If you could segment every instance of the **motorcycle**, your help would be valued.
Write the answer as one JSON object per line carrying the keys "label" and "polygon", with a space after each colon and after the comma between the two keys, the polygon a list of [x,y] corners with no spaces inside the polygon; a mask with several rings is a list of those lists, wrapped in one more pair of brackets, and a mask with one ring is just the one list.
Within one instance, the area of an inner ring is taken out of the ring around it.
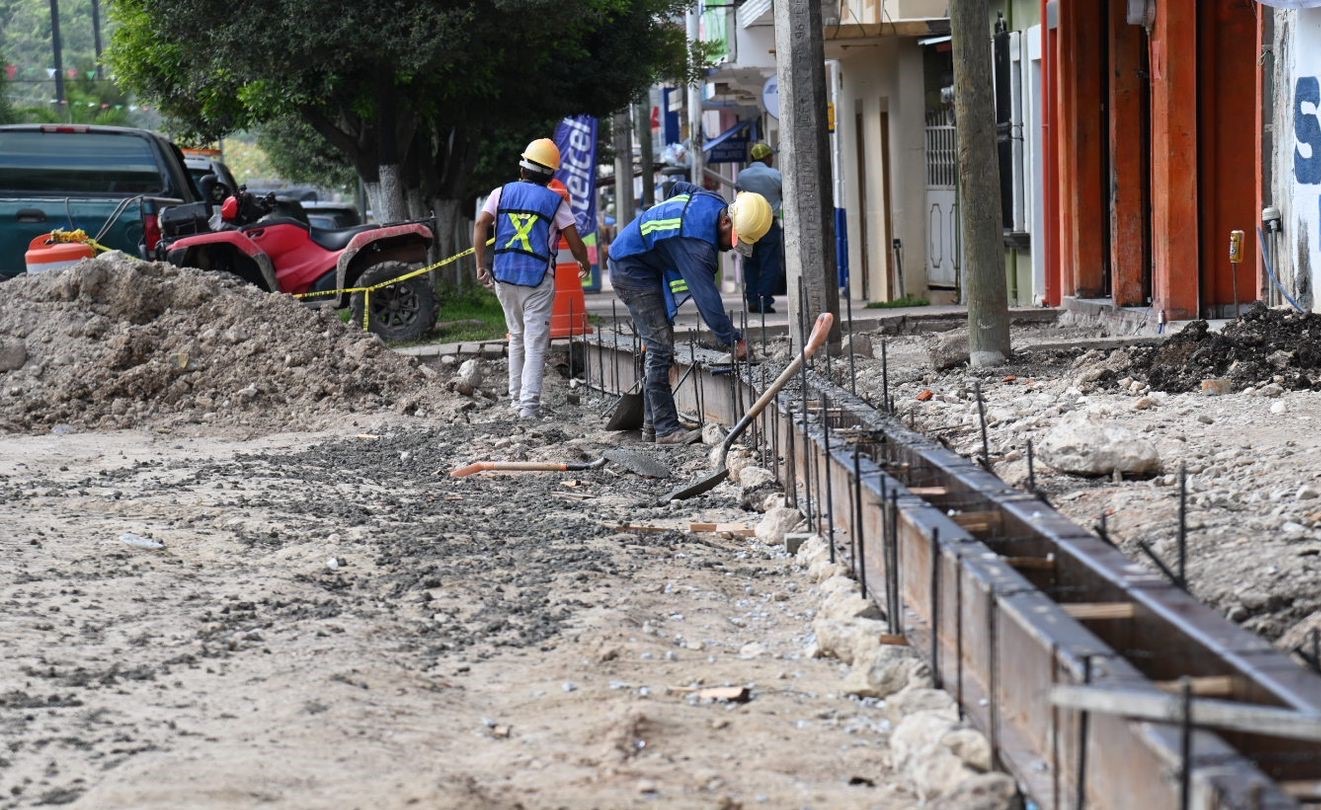
{"label": "motorcycle", "polygon": [[[351,307],[353,323],[363,323],[365,294],[336,291],[379,284],[404,275],[425,263],[434,232],[423,220],[325,230],[310,226],[297,203],[277,199],[273,193],[258,197],[242,187],[233,192],[210,174],[200,180],[204,201],[162,209],[159,220],[163,236],[157,248],[158,257],[176,265],[232,274],[267,291],[293,294],[326,293],[304,299],[310,306]],[[369,329],[387,341],[418,340],[436,324],[439,304],[429,276],[422,275],[371,292]]]}

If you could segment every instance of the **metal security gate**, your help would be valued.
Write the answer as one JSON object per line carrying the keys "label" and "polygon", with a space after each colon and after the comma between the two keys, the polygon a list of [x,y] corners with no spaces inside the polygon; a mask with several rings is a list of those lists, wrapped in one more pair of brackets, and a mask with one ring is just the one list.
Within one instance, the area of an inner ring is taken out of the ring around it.
{"label": "metal security gate", "polygon": [[947,109],[928,111],[926,116],[925,143],[928,221],[927,226],[928,286],[935,288],[958,289],[961,264],[961,245],[957,196],[957,152],[956,133],[952,111]]}

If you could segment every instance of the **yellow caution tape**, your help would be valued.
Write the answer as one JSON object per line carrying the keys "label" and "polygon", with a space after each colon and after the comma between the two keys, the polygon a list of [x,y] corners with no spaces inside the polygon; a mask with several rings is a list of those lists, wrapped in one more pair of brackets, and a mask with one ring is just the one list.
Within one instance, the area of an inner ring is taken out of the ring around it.
{"label": "yellow caution tape", "polygon": [[56,229],[50,233],[46,244],[63,243],[82,243],[88,245],[98,252],[109,252],[110,249],[102,245],[92,238],[82,229],[68,231]]}
{"label": "yellow caution tape", "polygon": [[[370,298],[372,292],[427,274],[450,264],[475,252],[475,248],[469,248],[461,252],[432,264],[407,273],[398,277],[366,287],[354,287],[323,291],[317,291],[292,295],[298,299],[333,296],[344,294],[364,293],[363,330],[369,332],[370,310]],[[485,242],[489,246],[494,244],[494,238]]]}

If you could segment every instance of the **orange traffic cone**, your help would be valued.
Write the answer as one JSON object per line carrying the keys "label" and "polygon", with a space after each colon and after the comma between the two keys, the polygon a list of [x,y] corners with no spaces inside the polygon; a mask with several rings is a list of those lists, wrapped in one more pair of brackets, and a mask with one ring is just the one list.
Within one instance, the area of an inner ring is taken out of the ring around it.
{"label": "orange traffic cone", "polygon": [[[555,282],[556,288],[551,319],[551,340],[569,338],[590,333],[591,328],[587,313],[582,282],[578,277],[579,267],[570,250],[567,239],[562,237],[559,243],[555,272]],[[570,198],[567,189],[559,180],[552,180],[547,186],[560,194],[567,202]]]}

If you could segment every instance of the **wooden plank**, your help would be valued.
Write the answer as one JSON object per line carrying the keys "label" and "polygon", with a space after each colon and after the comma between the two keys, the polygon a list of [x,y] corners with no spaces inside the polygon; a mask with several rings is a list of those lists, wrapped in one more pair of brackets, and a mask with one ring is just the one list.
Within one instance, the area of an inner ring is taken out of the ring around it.
{"label": "wooden plank", "polygon": [[1053,570],[1055,566],[1056,561],[1053,553],[1042,557],[1008,556],[1002,558],[1004,562],[1017,570]]}
{"label": "wooden plank", "polygon": [[1135,614],[1135,607],[1132,603],[1122,602],[1112,603],[1066,603],[1061,605],[1065,612],[1074,618],[1082,621],[1093,620],[1103,620],[1132,619]]}
{"label": "wooden plank", "polygon": [[[1203,698],[1191,700],[1191,721],[1194,726],[1216,728],[1311,742],[1321,742],[1321,715],[1306,714],[1286,708]],[[1118,715],[1140,720],[1170,723],[1182,723],[1183,702],[1181,697],[1148,690],[1120,687],[1062,685],[1053,687],[1049,696],[1053,705],[1071,709]]]}
{"label": "wooden plank", "polygon": [[689,531],[693,533],[725,533],[741,537],[751,537],[756,535],[756,528],[745,524],[725,523],[689,523]]}
{"label": "wooden plank", "polygon": [[682,526],[640,525],[630,524],[626,524],[612,525],[606,524],[606,527],[618,532],[647,533],[656,533],[679,532],[685,531]]}
{"label": "wooden plank", "polygon": [[1321,802],[1321,781],[1315,780],[1293,780],[1279,782],[1280,787],[1287,793],[1296,799],[1304,802],[1313,803]]}
{"label": "wooden plank", "polygon": [[982,511],[970,511],[957,513],[950,516],[953,521],[966,530],[973,533],[982,532],[988,532],[998,527],[1001,521],[1001,516],[999,512],[988,510]]}
{"label": "wooden plank", "polygon": [[900,634],[887,634],[880,634],[879,640],[880,644],[886,646],[907,646],[908,642],[907,638]]}
{"label": "wooden plank", "polygon": [[[1239,676],[1227,675],[1220,676],[1204,676],[1194,677],[1190,679],[1192,690],[1195,695],[1204,696],[1226,697],[1234,695],[1236,685],[1240,682]],[[1156,686],[1167,693],[1180,693],[1183,684],[1177,680],[1156,681]]]}
{"label": "wooden plank", "polygon": [[942,496],[948,494],[947,488],[942,486],[928,486],[924,487],[910,487],[909,492],[914,495],[921,497],[931,497]]}

